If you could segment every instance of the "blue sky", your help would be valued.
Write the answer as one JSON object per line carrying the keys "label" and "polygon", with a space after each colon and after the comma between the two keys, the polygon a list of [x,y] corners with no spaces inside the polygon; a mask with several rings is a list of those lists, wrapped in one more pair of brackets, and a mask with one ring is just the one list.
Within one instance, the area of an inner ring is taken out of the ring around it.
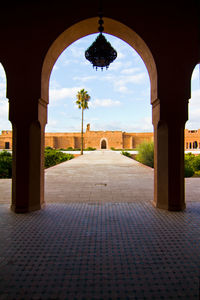
{"label": "blue sky", "polygon": [[[111,35],[105,34],[107,39],[117,51],[118,55],[117,59],[111,64],[108,70],[95,70],[89,62],[85,59],[84,52],[96,38],[97,34],[93,34],[76,41],[65,50],[60,56],[55,64],[51,74],[49,91],[50,97],[48,109],[48,123],[46,127],[46,132],[75,132],[80,131],[81,117],[81,112],[75,103],[77,92],[83,88],[88,91],[91,98],[89,105],[89,110],[85,110],[84,115],[84,128],[88,122],[91,124],[91,130],[120,130],[130,132],[144,132],[153,131],[151,119],[150,90],[150,80],[145,66],[142,60],[135,50],[125,42]],[[189,116],[190,120],[186,123],[186,128],[191,129],[196,129],[200,128],[200,90],[199,71],[198,66],[194,70],[191,83],[192,85],[192,96],[189,107]],[[8,105],[6,97],[5,99],[6,81],[3,69],[0,65],[0,130],[12,129],[8,118]]]}

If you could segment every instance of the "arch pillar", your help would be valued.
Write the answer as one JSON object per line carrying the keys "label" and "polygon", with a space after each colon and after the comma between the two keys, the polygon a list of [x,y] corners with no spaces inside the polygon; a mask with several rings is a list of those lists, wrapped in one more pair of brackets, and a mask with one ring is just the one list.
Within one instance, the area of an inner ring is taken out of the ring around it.
{"label": "arch pillar", "polygon": [[179,101],[177,105],[173,105],[174,101],[170,102],[161,102],[158,98],[153,104],[153,112],[154,138],[154,204],[156,207],[173,211],[179,211],[185,209],[185,192],[184,169],[184,134],[185,122],[187,121],[188,109],[188,101]]}
{"label": "arch pillar", "polygon": [[29,101],[28,105],[23,101],[18,101],[15,98],[15,101],[10,101],[9,114],[9,118],[13,126],[13,164],[12,187],[12,198],[11,209],[15,212],[20,213],[24,213],[40,209],[44,206],[44,132],[46,123],[47,109],[47,103],[41,99],[37,101]]}

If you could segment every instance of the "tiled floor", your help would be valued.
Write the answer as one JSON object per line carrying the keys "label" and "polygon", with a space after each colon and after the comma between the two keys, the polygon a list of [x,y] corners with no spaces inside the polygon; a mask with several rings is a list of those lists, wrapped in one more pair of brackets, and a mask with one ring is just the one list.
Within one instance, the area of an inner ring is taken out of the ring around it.
{"label": "tiled floor", "polygon": [[[132,164],[127,158],[123,159],[119,155],[118,164],[113,163],[112,167],[105,161],[108,157],[106,153],[103,162],[98,164],[93,161],[87,167],[90,180],[85,175],[85,190],[82,177],[71,185],[71,191],[64,180],[63,184],[58,171],[65,179],[68,171],[74,179],[80,174],[86,173],[85,168],[81,169],[80,160],[83,166],[86,158],[77,159],[67,164],[47,170],[47,188],[57,171],[57,183],[62,184],[63,193],[66,185],[67,193],[73,196],[72,189],[75,189],[74,200],[68,196],[58,197],[54,194],[54,202],[50,191],[46,190],[46,196],[48,203],[46,209],[28,214],[15,214],[10,211],[8,204],[0,204],[0,299],[100,299],[195,299],[199,299],[200,236],[200,201],[198,201],[198,193],[188,189],[187,194],[191,197],[184,212],[172,212],[156,209],[151,205],[152,193],[152,170]],[[126,202],[126,195],[127,189],[132,196]],[[85,197],[78,196],[78,190],[84,191]],[[104,198],[100,202],[100,195]],[[95,201],[95,192],[98,197]],[[144,179],[142,185],[141,175]]]}

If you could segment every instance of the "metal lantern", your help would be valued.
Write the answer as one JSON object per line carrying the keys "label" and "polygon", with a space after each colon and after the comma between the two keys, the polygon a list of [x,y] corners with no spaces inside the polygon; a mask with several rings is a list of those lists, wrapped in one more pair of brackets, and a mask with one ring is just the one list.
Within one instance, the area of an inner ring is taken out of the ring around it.
{"label": "metal lantern", "polygon": [[96,69],[96,71],[99,66],[103,71],[104,66],[107,70],[109,66],[117,57],[117,53],[116,51],[106,39],[104,35],[102,33],[104,29],[103,24],[102,16],[100,16],[99,25],[100,25],[98,29],[100,33],[92,44],[85,52],[85,56],[87,60],[89,60]]}

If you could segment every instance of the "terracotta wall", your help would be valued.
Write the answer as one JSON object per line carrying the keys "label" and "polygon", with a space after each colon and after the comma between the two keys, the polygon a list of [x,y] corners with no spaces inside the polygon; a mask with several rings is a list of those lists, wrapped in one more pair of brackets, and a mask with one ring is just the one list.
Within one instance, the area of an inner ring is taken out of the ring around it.
{"label": "terracotta wall", "polygon": [[[129,133],[118,131],[93,131],[87,130],[84,134],[84,148],[91,147],[98,149],[101,149],[101,144],[104,139],[106,142],[106,148],[109,149],[113,147],[117,149],[127,149],[134,148],[144,141],[153,141],[153,133]],[[56,149],[61,148],[66,148],[70,147],[75,148],[81,148],[81,133],[45,133],[45,146],[49,146]],[[196,130],[189,130],[185,129],[185,150],[196,149],[200,149],[200,129]],[[12,148],[12,131],[2,131],[2,134],[0,136],[0,149],[5,149],[8,145],[10,150]]]}
{"label": "terracotta wall", "polygon": [[0,149],[11,149],[12,147],[12,131],[2,131],[2,134],[0,136]]}
{"label": "terracotta wall", "polygon": [[[132,139],[132,143],[131,146],[127,147],[127,148],[131,147],[129,148],[135,148],[144,141],[151,142],[149,141],[153,141],[153,133],[145,132],[147,133],[124,133],[124,137],[126,137],[126,141],[128,136],[131,142],[131,138]],[[126,147],[127,146],[123,147],[126,148]]]}
{"label": "terracotta wall", "polygon": [[200,149],[200,129],[196,130],[187,130],[186,128],[185,133],[185,148],[186,150],[195,149]]}

